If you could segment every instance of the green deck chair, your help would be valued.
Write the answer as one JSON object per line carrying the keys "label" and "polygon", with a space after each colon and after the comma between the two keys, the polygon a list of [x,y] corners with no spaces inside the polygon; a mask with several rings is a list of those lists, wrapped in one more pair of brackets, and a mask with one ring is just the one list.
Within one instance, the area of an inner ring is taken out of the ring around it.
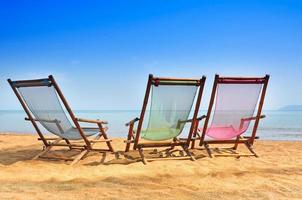
{"label": "green deck chair", "polygon": [[[205,117],[197,117],[206,78],[196,79],[165,78],[153,77],[153,75],[149,75],[145,96],[140,117],[132,120],[125,125],[130,127],[129,128],[125,152],[128,152],[132,143],[133,145],[133,149],[138,150],[144,164],[145,164],[152,159],[146,159],[143,153],[143,148],[170,147],[181,146],[186,153],[186,157],[190,158],[194,161],[194,158],[188,150],[190,143],[194,138],[192,137],[196,127],[194,125],[200,120]],[[148,103],[149,96],[151,96],[149,119],[147,128],[143,130],[143,123]],[[187,138],[183,139],[178,139],[178,137],[182,132],[187,121],[192,123]],[[189,120],[189,116],[195,102],[193,118]],[[138,120],[138,125],[136,130],[134,129],[134,125]],[[141,142],[140,138],[143,139],[150,142]],[[194,99],[197,94],[197,100]]]}

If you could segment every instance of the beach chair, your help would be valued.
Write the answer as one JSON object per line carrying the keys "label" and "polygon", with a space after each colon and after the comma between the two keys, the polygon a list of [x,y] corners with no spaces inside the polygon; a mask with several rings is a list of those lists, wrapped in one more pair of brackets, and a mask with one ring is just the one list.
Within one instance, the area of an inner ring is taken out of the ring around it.
{"label": "beach chair", "polygon": [[[132,120],[125,125],[130,127],[129,128],[125,152],[128,152],[132,143],[133,145],[133,149],[139,152],[141,159],[144,164],[147,164],[147,161],[152,161],[158,158],[154,158],[146,159],[142,149],[149,148],[170,147],[171,151],[176,146],[180,146],[182,147],[183,156],[180,155],[181,159],[188,158],[192,160],[195,160],[194,156],[187,150],[192,139],[193,133],[197,127],[195,127],[196,121],[201,121],[204,117],[197,117],[206,78],[196,79],[165,78],[153,77],[153,75],[149,75],[146,91],[140,117]],[[143,130],[143,124],[148,102],[148,99],[151,94],[150,110],[147,128]],[[189,129],[188,137],[183,139],[177,138],[181,133],[186,123],[191,122],[190,131]],[[188,119],[194,103],[195,102],[193,117],[192,119]],[[176,159],[176,157],[166,157],[161,158],[164,159]],[[134,126],[137,121],[138,123],[137,128],[135,131]],[[198,96],[194,102],[196,94]]]}
{"label": "beach chair", "polygon": [[[211,144],[234,144],[233,148],[226,148],[226,154],[219,154],[223,156],[231,156],[235,154],[237,156],[254,156],[258,157],[256,153],[253,149],[254,140],[256,139],[256,133],[260,119],[262,119],[266,116],[261,114],[269,79],[269,75],[262,77],[242,78],[244,77],[221,77],[216,74],[214,81],[209,105],[203,129],[198,129],[195,133],[199,135],[200,139],[200,146],[204,146],[210,157],[215,156],[209,146]],[[238,154],[236,151],[238,144],[244,144],[252,154]],[[254,122],[253,128],[250,136],[243,136],[252,121]],[[221,148],[216,148],[216,152],[223,152]],[[212,114],[212,110],[214,103],[215,105],[214,111]],[[205,136],[207,136],[212,139],[205,139]],[[211,117],[211,124],[208,126],[210,119]]]}
{"label": "beach chair", "polygon": [[[108,122],[100,120],[93,120],[77,118],[75,116],[62,93],[54,78],[50,75],[49,77],[44,79],[12,81],[13,80],[7,79],[10,85],[16,95],[27,115],[26,120],[31,122],[39,136],[39,140],[44,144],[44,150],[34,157],[33,159],[43,158],[54,159],[62,159],[67,161],[71,161],[72,165],[76,163],[89,153],[91,151],[98,151],[102,152],[109,151],[114,152],[113,148],[107,136],[106,132],[107,128],[104,126]],[[45,154],[51,150],[54,146],[67,147],[71,150],[79,150],[78,154],[72,158],[64,157],[45,156]],[[42,133],[37,122],[39,122],[47,131],[59,137],[51,138],[46,138]],[[97,149],[92,146],[99,142],[105,142],[109,149]],[[97,125],[97,127],[81,127],[79,122],[92,123]],[[95,138],[91,139],[95,134]],[[66,114],[65,109],[69,115]]]}

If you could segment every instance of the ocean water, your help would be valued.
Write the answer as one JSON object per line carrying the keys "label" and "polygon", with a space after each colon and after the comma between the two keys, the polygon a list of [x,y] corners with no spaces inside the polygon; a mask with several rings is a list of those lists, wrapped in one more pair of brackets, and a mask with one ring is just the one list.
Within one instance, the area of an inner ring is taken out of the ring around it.
{"label": "ocean water", "polygon": [[[262,111],[267,116],[260,121],[257,134],[261,139],[268,140],[302,140],[302,111]],[[125,123],[134,118],[140,115],[140,110],[122,110],[102,111],[98,110],[94,111],[86,111],[82,110],[80,111],[75,111],[75,115],[80,118],[96,119],[100,119],[105,120],[109,122],[108,126],[109,128],[108,133],[110,137],[126,137],[127,133],[127,128],[125,125]],[[26,116],[25,112],[20,110],[2,110],[0,113],[0,132],[18,133],[22,134],[27,133],[35,134],[33,127],[30,122],[23,120]],[[189,128],[188,124],[184,130],[182,135],[185,136],[186,132]],[[248,135],[251,131],[251,125],[249,129],[245,134]],[[205,114],[206,112],[201,110],[199,115]],[[48,134],[45,129],[41,128],[42,131],[46,134]],[[148,118],[148,111],[145,116]]]}

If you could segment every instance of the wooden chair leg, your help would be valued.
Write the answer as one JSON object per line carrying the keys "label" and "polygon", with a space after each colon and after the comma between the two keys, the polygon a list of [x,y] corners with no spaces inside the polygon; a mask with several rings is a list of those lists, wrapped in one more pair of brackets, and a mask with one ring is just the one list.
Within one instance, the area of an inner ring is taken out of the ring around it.
{"label": "wooden chair leg", "polygon": [[[128,131],[127,141],[130,141],[133,137],[134,133],[133,130],[130,129],[133,129],[133,125],[130,125],[129,132]],[[132,143],[128,142],[126,143],[125,152],[128,152],[130,148],[131,144]]]}
{"label": "wooden chair leg", "polygon": [[197,135],[200,137],[198,133],[198,128],[199,124],[198,120],[195,125],[194,130],[193,137],[191,143],[191,149],[194,149],[195,147],[195,142]]}
{"label": "wooden chair leg", "polygon": [[42,156],[48,152],[50,151],[53,146],[53,144],[56,144],[60,142],[61,140],[62,139],[58,139],[56,140],[52,143],[48,145],[50,146],[47,146],[44,150],[39,153],[34,157],[33,156],[32,160],[36,160],[37,159],[41,156]]}
{"label": "wooden chair leg", "polygon": [[47,146],[44,150],[40,152],[35,156],[31,159],[34,160],[35,160],[39,158],[39,157],[44,155],[45,154],[50,151],[50,149],[54,146]]}
{"label": "wooden chair leg", "polygon": [[82,159],[89,151],[86,149],[84,150],[74,159],[70,165],[73,166],[74,165]]}
{"label": "wooden chair leg", "polygon": [[238,144],[238,142],[241,137],[239,136],[237,136],[233,149],[233,150],[237,150]]}
{"label": "wooden chair leg", "polygon": [[126,144],[125,151],[126,152],[128,152],[130,148],[130,146],[131,144],[127,142]]}
{"label": "wooden chair leg", "polygon": [[[104,129],[101,124],[98,124],[101,134],[104,138],[105,140],[109,140],[108,139],[107,135]],[[108,147],[111,152],[114,152],[114,150],[112,146],[110,141],[106,141],[106,143]]]}
{"label": "wooden chair leg", "polygon": [[191,145],[191,149],[194,149],[195,147],[195,139],[193,139]]}
{"label": "wooden chair leg", "polygon": [[[107,142],[106,143],[108,147],[111,152],[114,152],[114,150],[110,141],[105,141]],[[107,140],[108,138],[106,134],[107,133],[103,134],[104,139],[106,139]]]}
{"label": "wooden chair leg", "polygon": [[244,143],[249,150],[255,157],[259,157],[255,151],[254,151],[252,146],[247,142]]}
{"label": "wooden chair leg", "polygon": [[181,146],[186,153],[188,157],[190,157],[191,160],[194,161],[196,160],[192,153],[189,151],[187,146],[183,145]]}
{"label": "wooden chair leg", "polygon": [[138,150],[142,160],[143,164],[147,165],[147,161],[143,152],[143,150],[144,149],[140,148]]}
{"label": "wooden chair leg", "polygon": [[64,139],[65,142],[69,145],[69,149],[72,150],[72,148],[71,144],[68,139]]}

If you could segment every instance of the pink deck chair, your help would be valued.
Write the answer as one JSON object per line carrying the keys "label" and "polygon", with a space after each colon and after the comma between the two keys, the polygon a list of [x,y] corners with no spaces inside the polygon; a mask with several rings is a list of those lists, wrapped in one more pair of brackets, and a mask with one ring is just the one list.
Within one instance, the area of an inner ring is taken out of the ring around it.
{"label": "pink deck chair", "polygon": [[[252,146],[256,137],[256,133],[259,122],[259,120],[265,117],[265,116],[261,114],[269,78],[269,76],[253,78],[233,77],[220,77],[216,74],[215,78],[207,116],[201,135],[200,146],[204,145],[210,156],[212,156],[212,154],[208,144],[234,144],[233,150],[236,150],[239,143],[244,143],[255,157],[257,155],[252,148]],[[246,132],[252,120],[254,125],[251,137],[243,137],[242,134]],[[205,136],[207,136],[212,139],[205,140]],[[215,106],[213,113],[212,110],[213,105]],[[256,116],[253,115],[256,111]],[[209,127],[208,125],[211,120]]]}

